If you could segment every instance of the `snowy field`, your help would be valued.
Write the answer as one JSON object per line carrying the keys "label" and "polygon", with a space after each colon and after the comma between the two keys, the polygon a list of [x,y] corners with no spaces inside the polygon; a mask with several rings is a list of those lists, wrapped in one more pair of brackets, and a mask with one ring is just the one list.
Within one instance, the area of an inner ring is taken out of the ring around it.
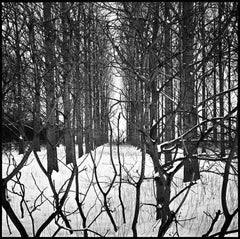
{"label": "snowy field", "polygon": [[[134,147],[129,145],[120,145],[120,156],[122,167],[123,180],[122,187],[122,197],[125,208],[126,218],[126,224],[123,223],[122,213],[118,193],[119,178],[117,175],[115,184],[108,197],[113,216],[118,228],[118,232],[114,232],[113,227],[106,212],[101,213],[102,208],[103,197],[96,184],[93,174],[93,164],[90,155],[84,155],[76,161],[79,167],[79,180],[80,200],[87,193],[83,208],[90,229],[103,235],[115,237],[123,237],[132,236],[132,232],[131,227],[134,213],[135,203],[135,187],[127,182],[138,179],[141,168],[141,152]],[[224,165],[217,162],[208,162],[200,161],[201,179],[191,189],[185,202],[177,216],[179,222],[177,229],[180,236],[201,236],[208,231],[212,220],[207,214],[210,214],[213,218],[219,208],[222,212],[221,201],[221,197],[222,177],[215,173],[224,171]],[[32,152],[26,165],[21,171],[21,176],[20,181],[25,185],[26,201],[29,208],[43,201],[45,202],[33,212],[34,224],[34,228],[25,206],[23,206],[25,216],[21,218],[20,202],[21,198],[15,194],[8,193],[10,203],[18,217],[26,228],[28,235],[33,236],[33,230],[35,233],[53,211],[52,205],[53,197],[48,180],[41,170]],[[141,205],[137,228],[138,236],[146,237],[157,236],[159,224],[155,219],[155,207],[150,204],[155,204],[153,181],[153,168],[151,159],[147,154],[146,161],[145,179],[141,189]],[[103,188],[107,189],[113,177],[113,169],[110,158],[110,150],[109,143],[98,148],[91,153],[97,166],[97,174]],[[74,231],[72,235],[67,230],[60,230],[56,236],[69,237],[83,236],[83,232],[77,229],[82,229],[82,220],[77,210],[77,206],[75,200],[75,181],[71,189],[64,207],[70,221],[71,226]],[[64,184],[71,174],[71,165],[65,166],[65,156],[64,146],[58,146],[59,172],[53,172],[52,177],[57,191],[61,191],[60,196],[65,189],[66,184]],[[228,186],[228,203],[230,214],[237,207],[238,197],[238,184],[237,179],[230,178]],[[11,172],[14,166],[9,164],[13,163],[13,157],[18,164],[22,157],[15,151],[10,152],[2,152],[2,176],[5,177],[7,171]],[[17,230],[8,217],[9,224],[11,231],[11,235],[6,222],[6,214],[4,209],[2,209],[2,236],[7,237],[20,236]],[[183,171],[181,170],[175,176],[172,184],[171,197],[175,195],[188,184],[182,182]],[[41,235],[47,237],[52,236],[57,228],[53,220],[51,224],[45,229]],[[45,169],[47,165],[46,158],[46,151],[44,147],[38,154]],[[119,173],[119,166],[117,154],[117,147],[113,145],[113,158],[117,170]],[[219,231],[223,222],[222,214],[214,227],[212,234]],[[166,236],[176,236],[176,226],[174,222],[167,232]],[[176,209],[184,195],[170,203],[171,210]],[[238,219],[236,215],[229,229],[238,229]],[[8,182],[8,189],[11,189],[13,182]],[[18,193],[21,189],[17,185],[14,189]],[[34,202],[42,190],[44,194]],[[207,173],[203,171],[210,169],[214,173]],[[92,234],[89,231],[89,236],[97,236]],[[237,236],[236,233],[229,236]],[[100,216],[96,218],[99,213]]]}

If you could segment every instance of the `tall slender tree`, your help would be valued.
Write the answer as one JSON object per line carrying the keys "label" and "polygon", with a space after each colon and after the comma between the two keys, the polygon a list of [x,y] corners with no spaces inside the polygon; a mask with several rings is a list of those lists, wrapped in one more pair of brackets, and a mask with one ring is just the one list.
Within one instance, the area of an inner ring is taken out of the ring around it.
{"label": "tall slender tree", "polygon": [[[222,47],[223,45],[222,38],[220,37],[218,47],[218,61],[219,79],[219,91],[222,92],[224,91],[224,86],[223,61],[223,55],[222,57],[223,51]],[[222,32],[222,19],[224,6],[224,2],[219,2],[218,5],[218,32],[219,36],[221,36]],[[221,154],[224,158],[225,154],[225,141],[224,143],[225,137],[225,133],[224,126],[225,125],[221,124],[220,131],[220,146]],[[219,101],[220,112],[220,117],[223,117],[224,115],[224,95],[221,95]]]}
{"label": "tall slender tree", "polygon": [[18,18],[18,14],[19,14],[17,5],[14,5],[14,15],[15,41],[15,45],[16,65],[16,75],[17,95],[16,99],[17,103],[18,110],[17,108],[18,120],[19,142],[19,154],[24,154],[25,150],[25,145],[24,141],[26,140],[24,132],[23,117],[23,112],[22,91],[22,63],[20,51],[21,50],[20,45],[20,32]]}
{"label": "tall slender tree", "polygon": [[56,146],[56,117],[55,110],[56,105],[55,92],[54,69],[55,64],[54,63],[54,36],[55,34],[51,18],[52,18],[51,11],[52,3],[48,2],[44,2],[43,5],[44,20],[45,50],[45,71],[46,69],[44,80],[46,95],[46,141],[47,151],[48,173],[51,174],[53,170],[58,171],[57,155]]}
{"label": "tall slender tree", "polygon": [[83,109],[82,111],[83,105],[83,97],[82,99],[83,91],[83,86],[82,88],[83,80],[83,74],[81,74],[81,66],[80,62],[82,55],[82,41],[80,33],[80,31],[82,28],[82,23],[80,22],[82,18],[83,4],[78,6],[76,16],[74,32],[75,34],[75,50],[74,54],[75,58],[74,62],[76,62],[75,67],[74,83],[74,87],[75,91],[74,92],[75,98],[74,109],[76,120],[76,135],[77,137],[76,142],[78,146],[78,157],[82,156],[84,151],[83,150]]}
{"label": "tall slender tree", "polygon": [[71,54],[74,54],[71,52],[72,42],[72,28],[71,24],[72,24],[71,18],[69,14],[68,7],[69,7],[67,3],[61,2],[61,9],[63,13],[62,16],[62,31],[63,37],[62,48],[63,70],[63,75],[62,73],[63,81],[63,88],[64,90],[63,95],[64,117],[64,141],[66,149],[66,164],[72,163],[75,159],[75,151],[74,140],[75,136],[74,131],[74,125],[72,128],[72,119],[73,121],[72,113],[72,109],[73,105],[70,97],[72,81],[72,74],[73,74]]}
{"label": "tall slender tree", "polygon": [[185,154],[190,156],[185,160],[184,165],[184,177],[183,181],[188,182],[199,179],[200,177],[198,159],[194,156],[197,152],[196,144],[197,134],[197,129],[192,130],[193,127],[197,125],[197,111],[196,107],[194,86],[195,82],[194,77],[194,57],[193,52],[194,36],[193,13],[193,2],[184,2],[183,5],[182,40],[183,52],[183,75],[181,85],[181,101],[183,113],[182,122],[183,120],[183,131],[184,133],[191,130],[184,139],[186,139],[185,150]]}
{"label": "tall slender tree", "polygon": [[[169,24],[170,22],[169,18],[170,20],[169,2],[165,2],[165,6],[164,10],[165,14],[165,24],[164,28],[165,34],[165,40],[164,44],[165,48],[164,47],[165,55],[165,81],[167,82],[166,86],[166,90],[165,92],[167,96],[166,98],[165,96],[165,112],[166,116],[165,131],[165,141],[173,140],[174,136],[174,117],[170,116],[173,111],[173,105],[172,101],[173,97],[173,85],[172,80],[168,80],[171,79],[172,58],[171,57],[171,35],[170,29],[171,29]],[[166,152],[165,157],[165,162],[167,162],[171,161],[171,152]]]}
{"label": "tall slender tree", "polygon": [[40,88],[41,84],[40,69],[40,63],[38,59],[37,53],[36,38],[35,33],[36,35],[35,28],[36,20],[34,15],[34,11],[30,8],[29,3],[25,3],[25,5],[24,5],[29,17],[28,25],[29,37],[29,41],[31,57],[33,66],[33,70],[34,86],[35,96],[33,108],[33,128],[35,136],[34,139],[34,150],[36,151],[40,151],[40,128],[41,124],[40,109]]}
{"label": "tall slender tree", "polygon": [[[206,75],[205,77],[206,71],[206,64],[205,60],[206,56],[205,41],[205,9],[203,1],[201,4],[200,2],[201,16],[202,14],[201,27],[201,32],[202,50],[202,57],[203,61],[202,66],[202,83],[201,81],[202,87],[202,99],[203,103],[202,108],[202,120],[205,120],[206,118],[207,113],[205,101],[206,95],[206,79],[205,81]],[[207,129],[207,124],[203,124],[202,129],[203,134]],[[203,146],[203,152],[205,152],[205,148]]]}

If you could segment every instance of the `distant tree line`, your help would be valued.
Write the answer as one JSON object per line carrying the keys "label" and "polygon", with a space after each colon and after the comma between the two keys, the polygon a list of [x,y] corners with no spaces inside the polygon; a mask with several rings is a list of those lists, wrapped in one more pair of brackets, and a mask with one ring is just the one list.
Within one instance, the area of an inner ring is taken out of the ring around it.
{"label": "distant tree line", "polygon": [[61,141],[65,143],[68,162],[72,162],[75,152],[75,142],[78,146],[78,157],[83,154],[108,141],[108,113],[109,103],[108,99],[109,91],[109,84],[111,68],[108,42],[100,27],[102,17],[93,3],[26,3],[4,2],[2,6],[2,104],[2,129],[4,133],[3,142],[15,141],[19,142],[19,154],[24,153],[27,141],[33,140],[34,134],[34,150],[40,150],[40,139],[44,141],[48,149],[49,171],[57,169],[56,160],[57,160],[56,147]]}

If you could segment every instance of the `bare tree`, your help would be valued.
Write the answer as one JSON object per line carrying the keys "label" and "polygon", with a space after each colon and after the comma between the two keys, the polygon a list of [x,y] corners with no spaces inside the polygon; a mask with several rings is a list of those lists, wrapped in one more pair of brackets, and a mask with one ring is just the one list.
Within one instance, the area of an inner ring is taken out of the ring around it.
{"label": "bare tree", "polygon": [[[193,3],[183,3],[183,20],[182,24],[183,32],[182,30],[183,60],[183,75],[181,85],[181,108],[183,111],[182,115],[183,125],[183,132],[185,132],[197,125],[197,114],[195,106],[196,102],[193,100],[195,99],[194,86],[195,81],[194,78],[193,53],[194,34],[193,17]],[[184,182],[189,182],[200,178],[198,161],[194,156],[185,161],[184,166]],[[195,155],[197,152],[196,144],[195,142],[197,135],[197,130],[192,130],[186,137],[186,148],[184,149],[186,154],[190,153]]]}
{"label": "bare tree", "polygon": [[54,30],[53,25],[51,19],[51,3],[45,2],[43,5],[44,20],[45,46],[46,70],[45,77],[46,103],[46,131],[47,149],[48,171],[50,174],[54,170],[58,171],[57,155],[56,146],[56,126],[55,109],[56,105],[55,96],[54,67]]}
{"label": "bare tree", "polygon": [[63,73],[62,72],[63,88],[63,95],[64,117],[64,141],[66,148],[66,163],[72,163],[75,157],[75,148],[74,144],[75,140],[74,139],[75,135],[74,130],[71,130],[75,128],[72,124],[73,119],[72,114],[72,110],[73,106],[72,101],[70,97],[73,73],[71,56],[73,53],[71,52],[72,42],[72,31],[71,27],[72,21],[71,17],[69,15],[68,7],[69,7],[67,3],[61,3],[61,11],[64,12],[62,19],[62,34],[63,36],[62,47]]}

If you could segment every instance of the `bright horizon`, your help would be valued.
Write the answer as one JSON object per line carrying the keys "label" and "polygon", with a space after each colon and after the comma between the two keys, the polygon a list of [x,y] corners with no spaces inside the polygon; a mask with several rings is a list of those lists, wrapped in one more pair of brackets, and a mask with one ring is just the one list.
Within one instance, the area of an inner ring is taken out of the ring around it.
{"label": "bright horizon", "polygon": [[111,110],[111,115],[112,115],[111,119],[111,123],[113,131],[113,139],[116,140],[117,138],[117,131],[118,115],[121,114],[120,117],[119,126],[120,136],[120,141],[126,138],[126,121],[123,116],[123,114],[125,114],[124,106],[123,104],[125,103],[117,103],[117,101],[125,100],[124,99],[124,97],[121,91],[123,89],[123,85],[122,78],[118,71],[113,66],[112,71],[112,78],[111,91],[110,98],[111,96],[110,103],[110,109],[112,105],[114,105]]}

